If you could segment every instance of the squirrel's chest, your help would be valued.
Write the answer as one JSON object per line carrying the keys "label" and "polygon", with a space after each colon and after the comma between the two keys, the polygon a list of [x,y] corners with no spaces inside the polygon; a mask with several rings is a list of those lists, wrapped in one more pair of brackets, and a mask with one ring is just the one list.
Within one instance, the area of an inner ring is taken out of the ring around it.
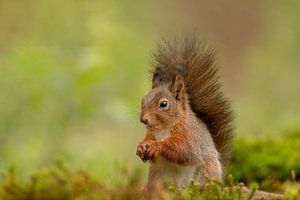
{"label": "squirrel's chest", "polygon": [[151,163],[152,167],[151,165],[152,170],[156,171],[155,175],[156,174],[158,178],[163,179],[161,180],[165,182],[171,181],[176,183],[177,185],[182,186],[188,185],[191,181],[195,179],[195,175],[197,166],[185,166],[170,162],[160,156],[158,156],[155,161],[156,162]]}
{"label": "squirrel's chest", "polygon": [[156,140],[161,140],[167,138],[169,136],[169,132],[170,131],[167,130],[163,131],[155,132],[154,135]]}

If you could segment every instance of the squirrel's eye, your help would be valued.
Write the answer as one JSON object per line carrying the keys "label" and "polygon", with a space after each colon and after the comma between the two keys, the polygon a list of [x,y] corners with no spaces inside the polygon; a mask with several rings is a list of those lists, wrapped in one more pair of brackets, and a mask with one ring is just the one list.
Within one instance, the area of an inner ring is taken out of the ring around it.
{"label": "squirrel's eye", "polygon": [[160,102],[160,108],[166,108],[168,106],[168,102],[165,100],[164,100]]}

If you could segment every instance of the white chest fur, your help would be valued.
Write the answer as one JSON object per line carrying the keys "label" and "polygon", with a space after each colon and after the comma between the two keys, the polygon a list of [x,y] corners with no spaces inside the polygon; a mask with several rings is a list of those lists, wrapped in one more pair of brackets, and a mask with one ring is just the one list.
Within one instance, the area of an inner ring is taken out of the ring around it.
{"label": "white chest fur", "polygon": [[169,131],[160,131],[155,133],[154,132],[155,139],[158,140],[166,139],[169,135]]}
{"label": "white chest fur", "polygon": [[184,186],[189,185],[191,181],[195,179],[196,168],[198,167],[194,166],[185,166],[170,162],[160,156],[158,156],[155,161],[155,162],[150,164],[154,166],[152,166],[158,174],[157,175],[161,181],[166,182],[174,182],[179,186]]}

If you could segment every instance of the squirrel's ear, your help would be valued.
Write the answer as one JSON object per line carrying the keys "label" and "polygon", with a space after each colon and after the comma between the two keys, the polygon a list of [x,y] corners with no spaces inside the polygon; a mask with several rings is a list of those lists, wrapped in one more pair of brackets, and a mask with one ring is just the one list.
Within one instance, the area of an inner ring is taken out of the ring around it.
{"label": "squirrel's ear", "polygon": [[159,86],[160,82],[159,78],[154,77],[152,81],[152,89],[158,86]]}
{"label": "squirrel's ear", "polygon": [[163,69],[163,67],[159,64],[156,68],[154,72],[153,71],[152,85],[152,89],[160,85],[161,85],[162,79],[163,75],[164,76],[162,71]]}
{"label": "squirrel's ear", "polygon": [[170,86],[170,90],[173,94],[176,100],[180,100],[184,98],[185,93],[184,92],[184,81],[182,76],[178,75],[177,74]]}

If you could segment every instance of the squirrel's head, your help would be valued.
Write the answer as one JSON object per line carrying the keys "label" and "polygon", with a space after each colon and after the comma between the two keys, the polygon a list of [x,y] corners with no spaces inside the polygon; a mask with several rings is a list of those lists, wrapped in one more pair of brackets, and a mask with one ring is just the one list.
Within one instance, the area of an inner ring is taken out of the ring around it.
{"label": "squirrel's head", "polygon": [[160,85],[154,88],[143,98],[141,108],[141,112],[140,121],[146,125],[148,129],[149,128],[155,131],[163,130],[172,126],[172,125],[179,117],[184,115],[186,110],[187,100],[185,89],[184,81],[182,76],[177,75],[172,82],[172,83]]}

